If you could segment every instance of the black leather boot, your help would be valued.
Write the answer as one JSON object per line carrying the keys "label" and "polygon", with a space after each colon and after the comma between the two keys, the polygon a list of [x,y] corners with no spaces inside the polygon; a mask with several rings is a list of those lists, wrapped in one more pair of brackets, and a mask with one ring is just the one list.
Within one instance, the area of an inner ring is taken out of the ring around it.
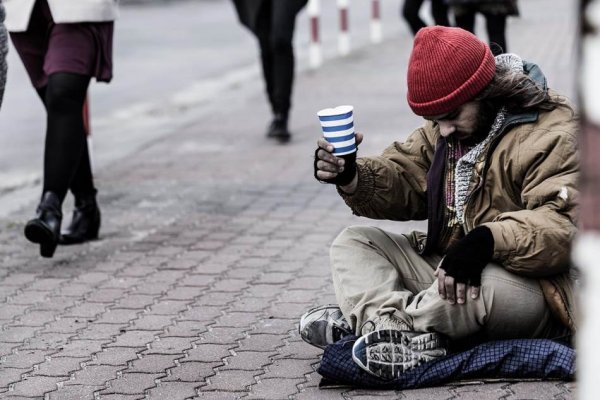
{"label": "black leather boot", "polygon": [[24,231],[25,237],[31,242],[40,244],[40,253],[42,257],[52,257],[56,249],[60,235],[60,228],[62,217],[61,206],[61,202],[58,196],[52,192],[47,192],[43,194],[42,199],[37,209],[37,217],[27,222]]}
{"label": "black leather boot", "polygon": [[282,143],[286,143],[291,139],[291,135],[288,129],[288,116],[285,114],[275,114],[274,118],[267,131],[267,137],[275,139]]}
{"label": "black leather boot", "polygon": [[97,239],[101,222],[101,216],[99,208],[96,201],[95,195],[84,195],[75,197],[75,207],[70,225],[60,237],[60,243],[66,245],[83,243],[90,240]]}

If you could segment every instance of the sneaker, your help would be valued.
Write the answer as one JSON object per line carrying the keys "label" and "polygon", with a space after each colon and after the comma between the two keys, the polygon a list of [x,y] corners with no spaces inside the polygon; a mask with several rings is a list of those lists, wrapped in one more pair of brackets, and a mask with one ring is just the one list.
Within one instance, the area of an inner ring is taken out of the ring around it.
{"label": "sneaker", "polygon": [[360,334],[364,336],[374,331],[383,330],[412,331],[412,327],[403,321],[393,316],[388,314],[377,316],[364,322],[361,327]]}
{"label": "sneaker", "polygon": [[398,377],[404,372],[423,363],[446,355],[445,342],[440,334],[432,332],[424,332],[389,330],[378,330],[361,337],[353,345],[352,354],[354,362],[365,371],[382,379],[390,380]]}
{"label": "sneaker", "polygon": [[300,320],[299,331],[301,337],[305,342],[322,349],[340,340],[344,337],[353,333],[352,329],[347,321],[344,317],[339,307],[335,305],[323,305],[311,309],[302,315]]}

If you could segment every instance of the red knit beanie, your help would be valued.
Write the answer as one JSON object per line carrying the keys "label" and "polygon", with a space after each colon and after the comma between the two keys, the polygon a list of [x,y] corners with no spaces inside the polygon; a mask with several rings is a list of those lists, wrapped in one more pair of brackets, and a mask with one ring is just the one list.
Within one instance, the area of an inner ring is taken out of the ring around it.
{"label": "red knit beanie", "polygon": [[407,82],[408,92],[407,97],[409,105],[415,114],[422,116],[432,116],[444,114],[452,111],[469,101],[483,89],[492,79],[495,73],[495,60],[487,44],[483,42],[470,32],[457,28],[438,26],[421,28],[415,36],[414,43],[408,66]]}

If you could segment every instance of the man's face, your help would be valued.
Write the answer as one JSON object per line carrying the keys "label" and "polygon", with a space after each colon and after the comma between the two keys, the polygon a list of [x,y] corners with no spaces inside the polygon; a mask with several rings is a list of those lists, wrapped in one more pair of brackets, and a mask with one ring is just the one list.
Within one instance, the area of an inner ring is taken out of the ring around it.
{"label": "man's face", "polygon": [[438,124],[441,136],[445,138],[452,136],[458,140],[474,139],[478,141],[486,137],[490,130],[495,114],[484,108],[481,102],[477,101],[472,101],[466,103],[449,113],[436,116],[425,117],[425,119],[433,121]]}

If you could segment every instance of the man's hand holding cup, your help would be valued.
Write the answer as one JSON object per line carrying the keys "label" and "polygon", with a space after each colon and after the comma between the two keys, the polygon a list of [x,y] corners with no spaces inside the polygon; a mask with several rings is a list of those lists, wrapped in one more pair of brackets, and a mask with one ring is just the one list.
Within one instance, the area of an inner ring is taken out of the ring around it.
{"label": "man's hand holding cup", "polygon": [[314,171],[315,178],[321,182],[335,184],[341,187],[345,191],[351,193],[355,190],[357,173],[356,168],[356,156],[357,146],[362,140],[362,134],[354,132],[353,111],[353,106],[341,106],[321,110],[317,113],[324,137],[319,139],[317,143],[318,147],[315,152]]}

